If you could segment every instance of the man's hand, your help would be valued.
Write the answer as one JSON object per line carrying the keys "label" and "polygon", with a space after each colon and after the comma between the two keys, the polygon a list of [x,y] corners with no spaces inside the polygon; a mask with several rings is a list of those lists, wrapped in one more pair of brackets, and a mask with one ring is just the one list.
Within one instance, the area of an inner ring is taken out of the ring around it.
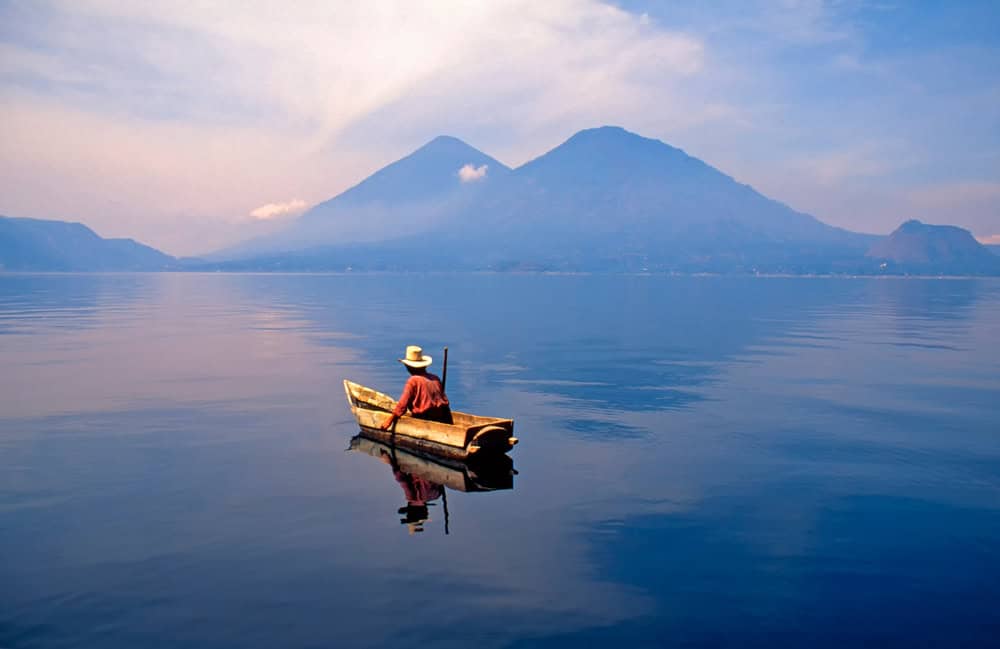
{"label": "man's hand", "polygon": [[396,416],[391,414],[386,420],[380,427],[380,430],[384,431],[388,431],[393,425],[396,421]]}

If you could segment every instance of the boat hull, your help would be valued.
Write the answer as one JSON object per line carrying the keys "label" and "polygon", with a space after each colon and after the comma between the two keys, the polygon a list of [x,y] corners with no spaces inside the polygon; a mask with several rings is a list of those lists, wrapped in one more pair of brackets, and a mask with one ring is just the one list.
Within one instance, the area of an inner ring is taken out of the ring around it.
{"label": "boat hull", "polygon": [[509,452],[518,441],[513,435],[513,420],[485,417],[454,411],[452,424],[424,420],[405,415],[399,418],[391,430],[383,431],[381,427],[389,417],[396,403],[392,398],[361,385],[344,380],[345,392],[353,414],[366,437],[389,444],[456,460],[467,460],[477,455],[495,455]]}
{"label": "boat hull", "polygon": [[391,447],[397,447],[423,454],[464,462],[468,460],[470,456],[464,447],[458,447],[429,440],[412,437],[394,432],[379,430],[381,429],[361,426],[360,433],[364,437],[384,444]]}

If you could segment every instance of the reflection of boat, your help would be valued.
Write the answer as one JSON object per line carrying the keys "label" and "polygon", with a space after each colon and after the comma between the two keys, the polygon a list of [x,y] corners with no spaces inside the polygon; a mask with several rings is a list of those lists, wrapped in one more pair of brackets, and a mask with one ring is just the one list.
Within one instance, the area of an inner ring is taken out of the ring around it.
{"label": "reflection of boat", "polygon": [[405,451],[366,437],[368,431],[351,439],[350,450],[360,452],[382,460],[387,457],[399,471],[437,485],[441,485],[454,491],[473,492],[508,490],[513,488],[513,477],[516,473],[511,458],[505,455],[486,457],[477,460],[471,464],[439,458],[431,458]]}
{"label": "reflection of boat", "polygon": [[391,468],[393,477],[402,489],[407,503],[397,511],[402,516],[400,523],[407,525],[410,535],[424,531],[424,525],[431,520],[430,507],[437,505],[438,499],[443,506],[445,535],[449,533],[448,489],[465,492],[508,490],[513,488],[513,477],[516,473],[511,458],[503,454],[477,456],[468,463],[444,458],[423,456],[419,451],[410,452],[366,437],[365,429],[351,440],[349,450],[360,452],[375,458]]}
{"label": "reflection of boat", "polygon": [[453,425],[420,419],[407,415],[400,417],[391,431],[383,431],[379,429],[397,403],[389,396],[345,379],[344,387],[352,411],[366,436],[392,445],[455,460],[465,460],[474,456],[500,455],[510,450],[519,441],[513,435],[513,420],[478,416],[456,411],[452,411]]}

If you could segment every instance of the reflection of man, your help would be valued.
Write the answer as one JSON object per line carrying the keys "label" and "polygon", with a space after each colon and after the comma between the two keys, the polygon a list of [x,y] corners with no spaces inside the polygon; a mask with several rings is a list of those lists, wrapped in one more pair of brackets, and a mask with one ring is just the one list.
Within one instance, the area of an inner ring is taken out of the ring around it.
{"label": "reflection of man", "polygon": [[389,418],[381,426],[381,430],[389,430],[401,416],[409,409],[413,417],[451,424],[452,420],[449,402],[439,377],[425,370],[432,362],[432,357],[423,354],[423,350],[418,346],[407,346],[405,358],[399,359],[407,368],[411,376],[407,381],[402,394]]}
{"label": "reflection of man", "polygon": [[422,524],[429,520],[428,503],[442,497],[444,486],[429,481],[421,477],[403,472],[387,451],[381,449],[380,460],[391,466],[394,477],[403,490],[407,502],[406,506],[399,508],[398,513],[404,515],[399,522],[408,525],[410,535],[423,530]]}

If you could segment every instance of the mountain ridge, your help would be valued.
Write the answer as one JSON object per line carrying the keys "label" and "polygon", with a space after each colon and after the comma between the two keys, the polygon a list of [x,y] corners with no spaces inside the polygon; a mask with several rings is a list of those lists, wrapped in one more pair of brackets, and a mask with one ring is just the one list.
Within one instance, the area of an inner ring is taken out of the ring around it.
{"label": "mountain ridge", "polygon": [[173,257],[151,247],[127,238],[102,238],[82,223],[0,215],[0,270],[13,271],[107,271],[124,270],[147,271],[171,269],[176,261]]}

